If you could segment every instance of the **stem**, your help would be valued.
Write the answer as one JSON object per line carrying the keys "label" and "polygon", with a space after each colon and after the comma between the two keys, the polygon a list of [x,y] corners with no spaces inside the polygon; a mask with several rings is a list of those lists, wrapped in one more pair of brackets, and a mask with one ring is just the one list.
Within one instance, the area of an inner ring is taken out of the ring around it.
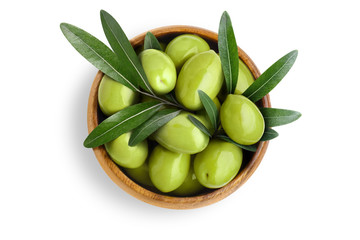
{"label": "stem", "polygon": [[141,94],[145,95],[152,98],[164,103],[165,104],[173,106],[189,112],[191,112],[190,110],[179,104],[174,103],[166,100],[155,95],[149,94],[151,93],[144,92],[139,90],[138,92]]}
{"label": "stem", "polygon": [[223,135],[227,133],[223,132],[225,131],[221,129],[217,129],[213,134],[212,137],[215,138],[219,135]]}

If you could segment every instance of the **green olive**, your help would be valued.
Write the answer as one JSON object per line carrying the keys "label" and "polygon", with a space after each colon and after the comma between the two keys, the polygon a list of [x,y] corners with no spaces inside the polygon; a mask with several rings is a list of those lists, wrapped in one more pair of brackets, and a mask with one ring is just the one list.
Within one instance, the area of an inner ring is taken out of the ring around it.
{"label": "green olive", "polygon": [[[185,112],[182,112],[167,123],[159,129],[153,134],[154,139],[161,145],[171,151],[175,152],[192,154],[197,153],[203,150],[207,145],[209,141],[209,137],[197,128],[188,118],[189,113]],[[201,121],[197,116],[193,115],[196,118]]]}
{"label": "green olive", "polygon": [[191,34],[183,34],[173,39],[167,46],[165,51],[173,61],[178,72],[179,72],[184,63],[190,58],[198,53],[210,50],[210,48],[207,42],[199,36]]}
{"label": "green olive", "polygon": [[148,145],[146,140],[132,147],[127,144],[130,138],[131,133],[129,132],[121,135],[117,138],[112,141],[105,143],[105,147],[107,152],[113,161],[119,165],[126,168],[136,168],[141,166],[145,161],[147,157],[148,153]]}
{"label": "green olive", "polygon": [[182,185],[173,191],[172,194],[179,196],[190,196],[194,195],[198,193],[205,188],[204,187],[204,186],[200,184],[195,175],[192,162],[191,161],[190,169],[188,174]]}
{"label": "green olive", "polygon": [[162,95],[167,93],[174,89],[176,82],[176,76],[177,78],[175,66],[170,57],[163,52],[158,50],[152,49],[146,49],[139,54],[139,57],[150,85],[156,94]]}
{"label": "green olive", "polygon": [[243,94],[248,87],[254,82],[254,78],[252,74],[248,68],[243,61],[239,59],[239,71],[237,83],[235,90],[235,94]]}
{"label": "green olive", "polygon": [[202,108],[202,104],[198,94],[198,90],[203,90],[212,100],[216,97],[220,90],[224,79],[221,66],[220,57],[212,50],[200,53],[194,56],[187,61],[182,68],[179,74],[175,89],[175,94],[178,101],[187,108],[191,110],[198,110]]}
{"label": "green olive", "polygon": [[144,186],[148,187],[152,187],[154,186],[151,181],[149,174],[149,170],[148,161],[145,161],[140,167],[134,168],[125,168],[125,171],[127,174],[129,176],[138,183]]}
{"label": "green olive", "polygon": [[239,170],[241,166],[243,157],[242,149],[238,147],[231,143],[219,140],[211,140],[209,144],[205,150],[195,156],[194,164],[194,168],[195,174],[199,182],[204,186],[208,188],[219,188],[225,185],[231,181],[235,177]]}
{"label": "green olive", "polygon": [[119,111],[124,108],[129,106],[137,102],[138,98],[138,93],[133,91],[127,87],[116,81],[106,75],[104,75],[100,83],[98,93],[98,100],[101,111],[106,115],[109,116]]}
{"label": "green olive", "polygon": [[255,104],[251,101],[245,97],[241,95],[237,95],[229,94],[226,99],[222,105],[220,112],[220,118],[222,126],[225,131],[230,138],[236,142],[240,144],[246,145],[250,145],[255,143],[259,141],[263,134],[265,127],[264,119],[261,113]]}
{"label": "green olive", "polygon": [[156,188],[163,192],[169,192],[174,190],[180,186],[184,181],[189,171],[190,165],[190,155],[182,153],[176,153],[168,150],[159,145],[154,148],[151,154],[149,160],[149,172],[150,178],[152,182]]}

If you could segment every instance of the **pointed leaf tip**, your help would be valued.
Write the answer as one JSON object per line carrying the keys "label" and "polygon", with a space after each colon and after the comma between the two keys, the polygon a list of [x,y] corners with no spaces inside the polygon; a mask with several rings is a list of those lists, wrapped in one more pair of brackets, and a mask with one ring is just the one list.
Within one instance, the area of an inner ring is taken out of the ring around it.
{"label": "pointed leaf tip", "polygon": [[110,45],[114,51],[118,58],[122,60],[121,65],[126,70],[128,75],[134,84],[141,86],[143,89],[152,94],[154,94],[150,85],[148,81],[144,70],[136,53],[126,35],[120,25],[115,19],[115,18],[105,11],[101,11],[101,20],[103,29],[107,39]]}
{"label": "pointed leaf tip", "polygon": [[203,105],[211,123],[213,129],[211,130],[215,131],[218,127],[219,123],[219,113],[215,104],[211,98],[204,92],[202,90],[198,90],[198,92],[202,105]]}
{"label": "pointed leaf tip", "polygon": [[250,101],[256,102],[258,101],[271,91],[271,90],[277,86],[277,85],[285,76],[290,70],[295,62],[298,54],[298,50],[293,50],[285,55],[274,63],[250,85],[248,89],[242,95],[252,100]]}
{"label": "pointed leaf tip", "polygon": [[144,43],[144,50],[149,49],[154,49],[158,50],[163,51],[163,50],[159,42],[155,36],[150,32],[147,32],[145,36]]}
{"label": "pointed leaf tip", "polygon": [[232,94],[235,90],[237,83],[239,68],[239,62],[238,49],[230,17],[226,11],[225,11],[222,16],[220,21],[218,33],[218,44],[219,54],[224,75],[225,79],[225,83],[228,94]]}
{"label": "pointed leaf tip", "polygon": [[272,108],[259,108],[264,118],[266,127],[274,127],[283,125],[288,124],[295,121],[301,117],[301,113],[293,110],[284,109]]}
{"label": "pointed leaf tip", "polygon": [[132,130],[140,125],[148,119],[157,112],[160,108],[162,104],[155,101],[151,101],[137,104],[127,107],[112,115],[99,124],[87,137],[84,142],[84,146],[88,148],[93,148],[101,145],[113,140],[122,134]]}

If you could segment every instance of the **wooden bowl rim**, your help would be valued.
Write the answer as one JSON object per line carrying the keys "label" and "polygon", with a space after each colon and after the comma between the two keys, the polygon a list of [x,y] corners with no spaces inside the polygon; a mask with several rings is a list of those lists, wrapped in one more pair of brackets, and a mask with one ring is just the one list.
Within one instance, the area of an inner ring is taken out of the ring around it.
{"label": "wooden bowl rim", "polygon": [[[174,209],[190,209],[202,207],[218,202],[231,194],[247,181],[257,168],[263,158],[268,146],[268,141],[264,142],[260,142],[257,150],[249,162],[230,183],[220,189],[216,189],[206,194],[189,197],[178,197],[165,195],[153,192],[137,184],[125,174],[122,171],[109,157],[103,145],[92,149],[98,161],[105,172],[115,183],[125,191],[134,197],[147,203],[160,207]],[[217,42],[218,35],[214,32],[199,27],[180,25],[174,25],[161,27],[150,30],[156,37],[161,37],[168,34],[181,34],[185,33],[196,34],[210,41]],[[92,84],[89,96],[87,118],[88,130],[89,134],[98,124],[98,98],[97,94],[99,84],[103,75],[102,71],[98,71]],[[261,75],[253,61],[250,58],[242,49],[238,47],[239,58],[246,64],[256,79]],[[134,47],[142,45],[147,31],[129,40]],[[263,107],[271,107],[269,95],[267,95],[261,100]]]}

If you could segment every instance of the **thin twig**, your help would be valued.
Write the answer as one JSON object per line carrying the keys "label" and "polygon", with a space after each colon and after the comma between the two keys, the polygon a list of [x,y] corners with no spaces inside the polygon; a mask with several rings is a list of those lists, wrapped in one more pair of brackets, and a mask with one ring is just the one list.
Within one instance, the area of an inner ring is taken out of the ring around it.
{"label": "thin twig", "polygon": [[174,103],[166,100],[155,95],[153,95],[150,93],[145,92],[141,91],[138,91],[140,94],[145,95],[152,98],[164,103],[164,104],[176,107],[188,112],[192,112],[192,111],[179,104]]}

